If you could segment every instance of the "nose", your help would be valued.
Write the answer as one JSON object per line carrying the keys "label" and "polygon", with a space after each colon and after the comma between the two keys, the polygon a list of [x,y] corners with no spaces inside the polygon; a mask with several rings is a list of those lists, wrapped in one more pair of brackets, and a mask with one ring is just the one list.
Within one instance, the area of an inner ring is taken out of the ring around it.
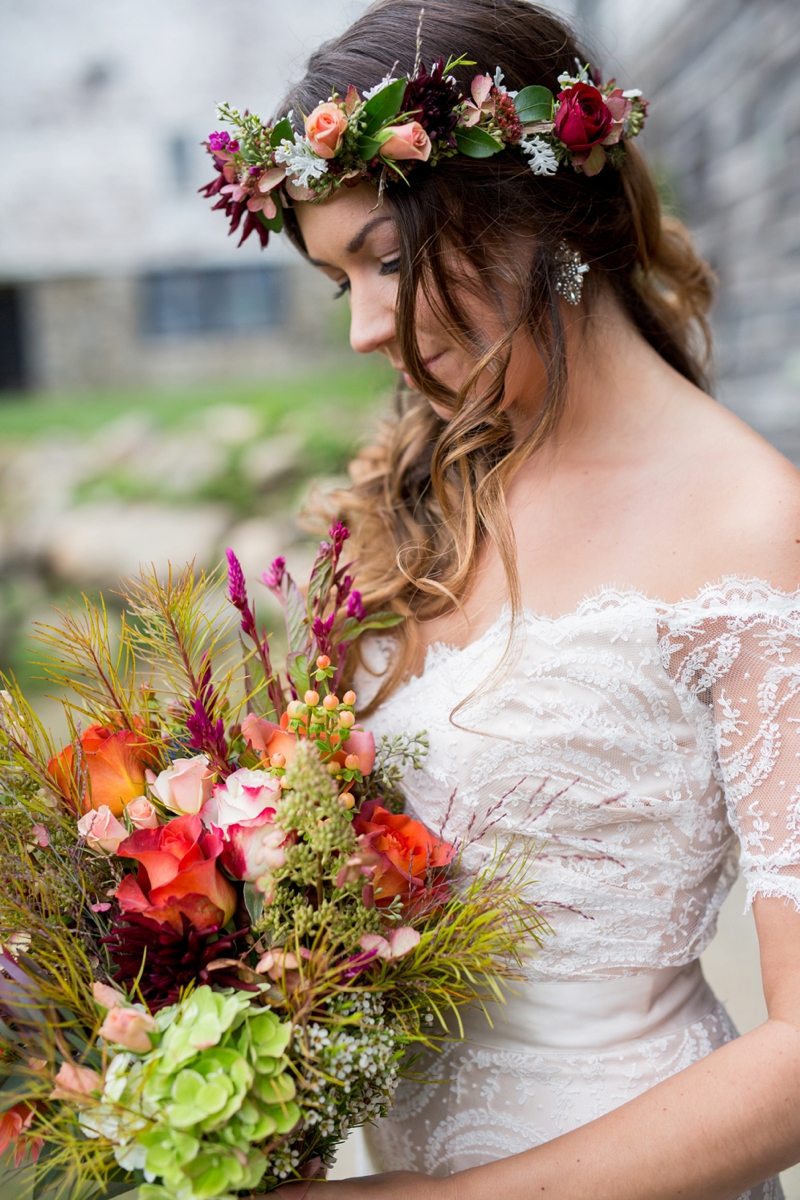
{"label": "nose", "polygon": [[395,332],[395,317],[393,304],[391,308],[369,289],[362,290],[352,286],[351,295],[351,309],[350,342],[353,349],[360,354],[368,354],[380,349],[393,339]]}

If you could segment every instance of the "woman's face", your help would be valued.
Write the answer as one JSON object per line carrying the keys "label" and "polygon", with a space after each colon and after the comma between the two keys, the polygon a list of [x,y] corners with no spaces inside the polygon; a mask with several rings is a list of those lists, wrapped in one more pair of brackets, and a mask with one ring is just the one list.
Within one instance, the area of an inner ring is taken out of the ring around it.
{"label": "woman's face", "polygon": [[[399,261],[398,233],[388,205],[376,206],[376,190],[365,183],[351,189],[342,189],[325,202],[299,203],[294,207],[310,260],[340,287],[340,295],[348,294],[351,308],[350,344],[358,353],[382,352],[397,370],[402,371],[409,386],[417,387],[402,360],[395,324]],[[422,296],[417,303],[417,337],[420,354],[429,372],[446,387],[456,393],[474,368],[475,359],[436,318]],[[520,392],[512,383],[522,367],[530,382],[531,364],[522,364],[515,346],[506,380],[508,403]],[[487,309],[486,314],[475,313],[476,328],[487,330],[487,324],[497,318]],[[433,408],[446,421],[451,411],[432,401]],[[534,352],[537,381],[544,380],[540,361]]]}

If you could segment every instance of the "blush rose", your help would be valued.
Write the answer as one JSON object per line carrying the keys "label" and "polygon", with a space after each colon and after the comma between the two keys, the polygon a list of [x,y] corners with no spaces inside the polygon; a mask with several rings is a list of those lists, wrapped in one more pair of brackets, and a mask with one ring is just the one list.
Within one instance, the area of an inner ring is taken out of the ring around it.
{"label": "blush rose", "polygon": [[116,854],[119,846],[128,835],[126,827],[115,817],[107,806],[103,805],[98,809],[92,809],[83,816],[77,823],[79,833],[86,838],[87,845],[92,848],[108,854]]}
{"label": "blush rose", "polygon": [[384,133],[388,133],[389,137],[381,145],[380,152],[384,157],[396,160],[417,160],[427,162],[430,156],[432,147],[430,137],[420,123],[415,121],[389,127]]}
{"label": "blush rose", "polygon": [[202,754],[189,759],[177,759],[157,776],[152,771],[148,771],[147,776],[153,794],[170,810],[182,815],[197,814],[211,795],[213,780],[212,773],[209,769],[209,761],[206,755]]}

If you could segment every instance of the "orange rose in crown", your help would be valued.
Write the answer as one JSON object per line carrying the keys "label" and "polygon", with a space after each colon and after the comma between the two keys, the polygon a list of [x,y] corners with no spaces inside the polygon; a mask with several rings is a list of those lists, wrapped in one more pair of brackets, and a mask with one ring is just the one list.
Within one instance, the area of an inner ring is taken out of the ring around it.
{"label": "orange rose in crown", "polygon": [[434,837],[423,824],[403,814],[393,814],[373,800],[365,803],[354,819],[353,828],[360,837],[362,845],[376,853],[381,858],[371,877],[375,903],[380,906],[390,903],[395,896],[400,896],[405,904],[413,899],[416,893],[424,889],[428,872],[434,868],[447,866],[454,859],[455,851],[453,846]]}
{"label": "orange rose in crown", "polygon": [[[117,730],[94,723],[86,729],[80,738],[80,765],[85,772],[86,779],[82,802],[84,812],[106,806],[114,817],[119,817],[127,803],[143,794],[146,768],[157,765],[158,751],[142,733],[132,730]],[[62,794],[74,803],[80,785],[77,778],[75,745],[70,744],[48,762],[48,770]]]}
{"label": "orange rose in crown", "polygon": [[137,876],[127,875],[117,889],[116,898],[124,914],[139,913],[162,924],[168,924],[180,934],[183,928],[182,915],[201,933],[222,928],[234,915],[237,904],[237,893],[232,883],[222,875],[216,863],[224,844],[214,833],[206,832],[198,815],[188,815],[177,818],[158,828],[137,830],[120,844],[117,850],[118,857],[134,858],[140,864]]}

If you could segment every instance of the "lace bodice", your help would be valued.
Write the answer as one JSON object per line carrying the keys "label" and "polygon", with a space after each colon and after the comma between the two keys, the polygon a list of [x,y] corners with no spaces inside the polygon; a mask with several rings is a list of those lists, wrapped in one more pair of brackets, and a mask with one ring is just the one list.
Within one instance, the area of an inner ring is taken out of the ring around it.
{"label": "lace bodice", "polygon": [[689,963],[701,953],[713,934],[718,910],[736,875],[737,849],[749,895],[788,897],[800,908],[800,596],[783,594],[760,582],[730,578],[681,603],[665,604],[634,590],[604,589],[566,616],[551,620],[526,612],[505,659],[511,621],[506,611],[480,639],[462,650],[441,645],[430,648],[422,675],[410,679],[380,707],[369,723],[376,734],[428,729],[431,750],[421,770],[410,770],[404,779],[409,812],[448,837],[470,841],[467,862],[490,853],[495,839],[518,835],[543,845],[531,877],[531,894],[546,912],[554,932],[530,966],[530,978],[603,979]]}

